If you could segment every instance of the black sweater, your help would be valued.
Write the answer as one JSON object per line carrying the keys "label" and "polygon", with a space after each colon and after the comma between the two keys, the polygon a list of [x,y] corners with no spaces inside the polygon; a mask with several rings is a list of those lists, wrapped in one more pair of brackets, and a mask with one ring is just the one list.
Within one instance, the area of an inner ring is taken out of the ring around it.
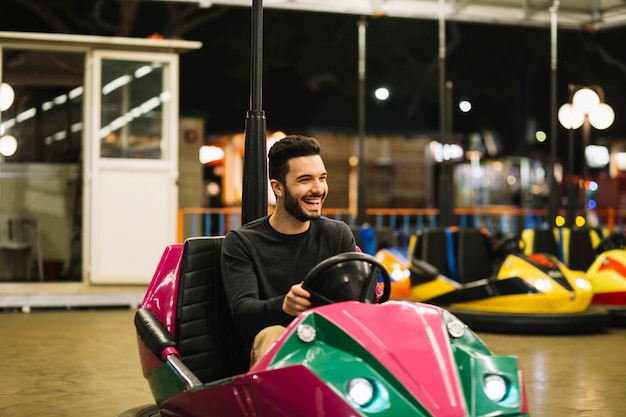
{"label": "black sweater", "polygon": [[310,228],[306,232],[294,235],[281,234],[271,227],[268,215],[229,232],[223,242],[221,263],[225,290],[233,318],[241,333],[249,344],[260,330],[268,326],[277,324],[286,325],[294,318],[281,311],[283,300],[291,286],[302,281],[310,270],[320,262],[339,253],[355,251],[355,240],[350,228],[343,222],[322,217],[310,222]]}

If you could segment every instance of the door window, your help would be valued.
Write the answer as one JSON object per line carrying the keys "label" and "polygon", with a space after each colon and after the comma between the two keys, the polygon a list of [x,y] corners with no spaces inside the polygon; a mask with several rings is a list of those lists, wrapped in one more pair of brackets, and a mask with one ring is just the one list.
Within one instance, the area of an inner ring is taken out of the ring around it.
{"label": "door window", "polygon": [[164,123],[163,118],[164,110],[171,98],[171,93],[164,85],[164,64],[157,62],[140,62],[103,59],[101,74],[101,124],[99,132],[100,142],[100,156],[106,158],[164,159],[167,147],[163,142]]}

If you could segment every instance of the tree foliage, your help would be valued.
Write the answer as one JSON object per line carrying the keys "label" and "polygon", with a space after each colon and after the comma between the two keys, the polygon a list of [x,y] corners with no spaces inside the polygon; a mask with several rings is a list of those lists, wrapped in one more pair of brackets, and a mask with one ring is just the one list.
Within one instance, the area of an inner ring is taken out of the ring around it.
{"label": "tree foliage", "polygon": [[[16,24],[22,26],[10,30],[30,30],[35,27],[40,31],[59,33],[117,36],[146,36],[156,33],[168,38],[181,38],[191,31],[227,13],[230,9],[221,7],[200,8],[197,3],[172,2],[136,0],[97,0],[93,1],[75,0],[3,0],[1,8],[7,8],[7,12],[2,14],[9,19],[2,19],[4,28]],[[22,19],[12,19],[16,15],[25,17]],[[8,12],[10,6],[12,13]]]}

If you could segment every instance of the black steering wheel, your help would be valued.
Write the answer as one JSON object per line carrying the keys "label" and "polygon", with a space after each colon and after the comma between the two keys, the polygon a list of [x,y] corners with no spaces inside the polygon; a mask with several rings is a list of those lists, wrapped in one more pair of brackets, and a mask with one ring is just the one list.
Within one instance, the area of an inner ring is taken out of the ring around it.
{"label": "black steering wheel", "polygon": [[602,239],[599,243],[594,250],[595,254],[598,255],[602,254],[604,252],[615,249],[624,249],[626,246],[626,239],[623,234],[619,233],[613,233],[608,236]]}
{"label": "black steering wheel", "polygon": [[519,236],[517,235],[512,235],[510,236],[505,236],[496,244],[494,252],[499,259],[503,259],[510,254],[523,254],[523,245]]}
{"label": "black steering wheel", "polygon": [[[377,259],[370,255],[358,252],[346,252],[331,257],[319,263],[308,273],[303,282],[302,287],[311,293],[311,302],[316,306],[345,301],[358,301],[371,304],[384,302],[388,300],[391,292],[391,280],[388,271]],[[382,296],[378,299],[375,291],[379,275],[382,275],[384,287]]]}

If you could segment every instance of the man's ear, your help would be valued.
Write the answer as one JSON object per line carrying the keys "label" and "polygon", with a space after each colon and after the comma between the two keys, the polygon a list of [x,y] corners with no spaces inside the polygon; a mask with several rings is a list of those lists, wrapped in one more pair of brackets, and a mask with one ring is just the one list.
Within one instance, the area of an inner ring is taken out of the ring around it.
{"label": "man's ear", "polygon": [[283,187],[282,183],[275,179],[271,179],[270,182],[271,187],[276,197],[282,197],[283,195]]}

